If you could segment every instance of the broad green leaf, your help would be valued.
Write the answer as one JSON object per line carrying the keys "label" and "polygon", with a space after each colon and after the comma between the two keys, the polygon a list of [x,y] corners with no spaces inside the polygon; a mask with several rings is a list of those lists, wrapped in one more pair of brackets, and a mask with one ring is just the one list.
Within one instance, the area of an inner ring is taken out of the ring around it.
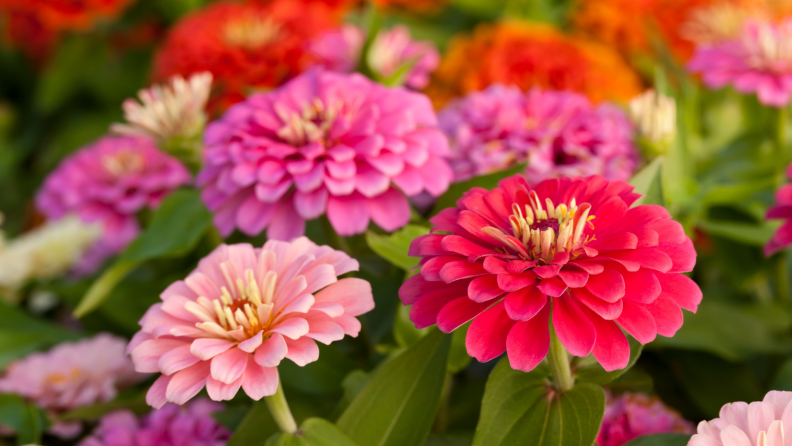
{"label": "broad green leaf", "polygon": [[228,441],[227,446],[265,446],[269,438],[278,431],[277,426],[270,413],[264,400],[254,402],[247,414],[237,428],[230,440]]}
{"label": "broad green leaf", "polygon": [[429,234],[428,228],[416,225],[409,224],[403,228],[389,235],[380,235],[368,230],[366,234],[366,239],[369,246],[376,254],[402,269],[408,271],[418,265],[419,259],[408,256],[409,247],[412,241],[419,236]]}
{"label": "broad green leaf", "polygon": [[151,410],[145,399],[145,392],[139,392],[125,398],[118,398],[112,401],[105,403],[100,403],[71,410],[59,416],[58,421],[94,420],[98,420],[104,415],[110,412],[118,410],[129,410],[137,414],[143,414]]}
{"label": "broad green leaf", "polygon": [[184,189],[175,192],[168,196],[152,216],[151,224],[144,231],[121,255],[114,264],[97,279],[73,312],[76,318],[82,317],[99,307],[106,299],[115,286],[128,274],[141,263],[148,260],[165,257],[177,257],[188,253],[196,246],[201,236],[211,227],[211,215],[202,203],[199,193],[195,190]]}
{"label": "broad green leaf", "polygon": [[40,444],[43,432],[50,425],[45,413],[42,410],[31,404],[26,403],[22,398],[16,395],[0,395],[0,425],[4,425],[13,428],[16,433],[18,445]]}
{"label": "broad green leaf", "polygon": [[632,177],[628,183],[634,187],[634,192],[644,196],[635,202],[634,206],[642,204],[662,204],[662,192],[660,178],[664,157],[658,156]]}
{"label": "broad green leaf", "polygon": [[628,336],[630,347],[630,359],[628,365],[623,369],[607,372],[591,355],[578,363],[578,367],[575,372],[578,382],[586,382],[596,384],[605,384],[614,380],[622,375],[634,366],[640,356],[643,349],[643,345],[632,337]]}
{"label": "broad green leaf", "polygon": [[481,414],[472,446],[499,446],[524,445],[529,438],[530,444],[540,446],[591,446],[599,430],[605,407],[605,393],[599,386],[587,383],[579,383],[569,391],[559,394],[549,387],[546,369],[543,365],[528,373],[511,369],[507,359],[503,358],[490,374],[482,403]]}
{"label": "broad green leaf", "polygon": [[436,214],[443,209],[451,207],[456,207],[456,201],[463,196],[464,193],[475,187],[479,187],[489,190],[496,188],[501,180],[523,172],[527,166],[519,165],[510,169],[485,175],[477,176],[469,180],[452,184],[449,188],[437,201],[431,213]]}
{"label": "broad green leaf", "polygon": [[435,329],[400,355],[380,368],[341,416],[337,424],[339,428],[360,445],[373,446],[421,446],[429,434],[439,402],[446,371],[447,358],[452,338]]}
{"label": "broad green leaf", "polygon": [[300,431],[295,434],[280,433],[272,437],[267,441],[266,446],[357,446],[357,444],[330,422],[319,418],[309,418],[300,427]]}
{"label": "broad green leaf", "polygon": [[[431,327],[421,329],[417,329],[409,317],[410,307],[402,305],[398,305],[397,316],[394,323],[393,335],[400,347],[408,347],[416,342],[431,331]],[[470,362],[472,358],[468,355],[465,342],[468,328],[470,324],[466,323],[452,333],[452,341],[449,353],[448,364],[448,371],[452,373],[457,373],[464,369]]]}
{"label": "broad green leaf", "polygon": [[657,434],[655,435],[643,436],[635,439],[625,444],[624,446],[686,446],[691,438],[691,435],[681,434]]}
{"label": "broad green leaf", "polygon": [[75,340],[81,337],[77,334],[43,320],[35,318],[17,308],[11,306],[0,300],[0,370],[12,361],[35,351],[40,350],[64,341]]}
{"label": "broad green leaf", "polygon": [[760,225],[740,222],[702,220],[698,222],[700,226],[710,234],[719,236],[750,245],[762,247],[768,242],[781,223],[777,221],[764,222]]}

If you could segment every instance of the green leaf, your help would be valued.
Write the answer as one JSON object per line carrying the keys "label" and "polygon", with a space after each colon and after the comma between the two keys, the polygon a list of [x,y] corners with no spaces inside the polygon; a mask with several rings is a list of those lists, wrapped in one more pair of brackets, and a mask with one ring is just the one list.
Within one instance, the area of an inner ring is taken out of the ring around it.
{"label": "green leaf", "polygon": [[655,435],[643,436],[635,439],[625,444],[624,446],[686,446],[691,438],[691,435],[681,434],[657,434]]}
{"label": "green leaf", "polygon": [[710,234],[719,236],[750,245],[762,247],[768,242],[780,225],[778,221],[763,222],[762,224],[754,224],[730,221],[719,222],[721,221],[702,220],[697,223]]}
{"label": "green leaf", "polygon": [[702,204],[710,206],[721,204],[726,204],[726,205],[748,200],[757,193],[775,188],[775,178],[771,177],[765,178],[733,184],[717,184],[712,186],[707,189],[702,199]]}
{"label": "green leaf", "polygon": [[591,446],[599,430],[605,407],[605,393],[600,387],[587,383],[580,383],[561,395],[548,386],[546,367],[541,366],[529,373],[512,370],[507,359],[503,358],[490,374],[482,403],[481,414],[472,446],[488,446],[525,445],[527,439],[532,439],[530,444],[540,446]]}
{"label": "green leaf", "polygon": [[662,156],[658,156],[632,177],[628,183],[634,187],[634,192],[643,195],[633,206],[644,204],[662,204],[662,191],[660,178],[664,159]]}
{"label": "green leaf", "polygon": [[606,384],[618,378],[634,366],[640,356],[643,349],[643,345],[632,337],[628,336],[630,347],[630,359],[628,365],[622,369],[609,372],[605,371],[603,367],[594,359],[592,355],[579,362],[579,365],[575,372],[578,382],[586,382],[594,384]]}
{"label": "green leaf", "polygon": [[264,400],[254,402],[247,414],[237,428],[230,440],[228,441],[227,446],[265,446],[268,442],[268,437],[278,431],[277,425],[271,415]]}
{"label": "green leaf", "polygon": [[272,437],[267,441],[266,446],[357,446],[357,444],[330,422],[319,418],[309,418],[301,425],[299,433],[294,434],[280,433]]}
{"label": "green leaf", "polygon": [[775,390],[792,391],[792,359],[787,359],[782,365],[777,372],[775,377],[772,383],[771,388]]}
{"label": "green leaf", "polygon": [[115,286],[131,271],[144,261],[165,257],[177,257],[189,253],[196,245],[202,235],[211,227],[211,215],[203,203],[197,190],[183,189],[173,193],[167,197],[153,215],[151,223],[145,230],[121,255],[113,265],[104,272],[88,291],[74,311],[75,317],[82,317],[99,307],[106,299]]}
{"label": "green leaf", "polygon": [[2,369],[9,363],[15,359],[64,341],[79,339],[79,335],[43,320],[35,318],[17,308],[11,306],[0,300],[0,369]]}
{"label": "green leaf", "polygon": [[485,175],[476,176],[469,180],[452,184],[449,188],[437,201],[432,212],[436,214],[443,209],[451,207],[456,207],[456,201],[463,196],[463,194],[472,188],[479,187],[489,190],[496,188],[501,180],[523,172],[527,166],[523,165],[518,165],[510,169]]}
{"label": "green leaf", "polygon": [[17,435],[17,445],[40,444],[43,432],[50,425],[45,413],[34,405],[28,404],[20,397],[16,395],[0,395],[0,424],[12,427]]}
{"label": "green leaf", "polygon": [[408,256],[409,247],[412,241],[419,236],[429,234],[429,229],[421,226],[409,224],[403,228],[389,235],[379,235],[371,231],[366,232],[366,240],[369,246],[376,254],[400,268],[407,271],[418,265],[419,259]]}
{"label": "green leaf", "polygon": [[338,427],[360,445],[373,446],[421,446],[429,434],[439,402],[446,371],[447,358],[452,338],[435,329],[403,353],[380,368],[341,416],[338,421]]}
{"label": "green leaf", "polygon": [[[394,325],[393,335],[400,347],[408,347],[416,342],[432,331],[431,327],[421,329],[417,329],[409,317],[410,307],[402,305],[399,305]],[[470,323],[466,323],[455,330],[452,334],[452,341],[449,353],[448,362],[448,371],[454,374],[459,372],[465,368],[470,362],[472,358],[468,355],[466,347],[466,336]]]}
{"label": "green leaf", "polygon": [[129,410],[137,414],[143,414],[151,410],[146,401],[145,392],[138,392],[130,397],[122,398],[118,398],[112,401],[104,403],[100,403],[71,410],[59,416],[58,421],[96,420],[100,419],[104,415],[110,412],[120,410]]}

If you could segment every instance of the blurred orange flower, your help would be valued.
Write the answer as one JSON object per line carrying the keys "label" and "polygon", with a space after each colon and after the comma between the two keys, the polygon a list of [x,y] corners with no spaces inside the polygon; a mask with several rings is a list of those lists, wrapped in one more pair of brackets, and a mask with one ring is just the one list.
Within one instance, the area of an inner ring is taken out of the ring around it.
{"label": "blurred orange flower", "polygon": [[197,72],[208,71],[213,74],[218,94],[212,102],[212,108],[222,108],[243,99],[251,89],[266,89],[276,87],[306,68],[312,56],[306,51],[305,43],[322,32],[338,25],[347,2],[338,1],[284,0],[261,1],[250,0],[243,2],[220,1],[186,16],[172,28],[164,43],[156,53],[154,63],[154,77],[156,81],[164,81],[174,75],[186,76]]}
{"label": "blurred orange flower", "polygon": [[609,100],[626,101],[641,92],[639,77],[624,61],[618,53],[598,43],[564,35],[550,26],[527,22],[507,21],[502,23],[480,25],[471,36],[462,36],[452,40],[442,62],[426,92],[432,99],[436,107],[440,107],[453,98],[474,91],[479,91],[494,83],[515,85],[526,91],[534,86],[558,90],[570,90],[586,94],[593,101]]}

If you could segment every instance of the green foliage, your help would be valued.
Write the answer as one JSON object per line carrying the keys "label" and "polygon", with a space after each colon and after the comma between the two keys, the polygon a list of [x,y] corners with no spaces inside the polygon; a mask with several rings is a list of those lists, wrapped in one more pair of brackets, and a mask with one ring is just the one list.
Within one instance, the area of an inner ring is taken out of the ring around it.
{"label": "green foliage", "polygon": [[525,444],[526,439],[533,439],[532,444],[540,446],[588,446],[593,443],[599,430],[605,407],[605,394],[599,386],[580,382],[570,391],[559,394],[549,386],[547,369],[541,365],[530,373],[512,370],[504,357],[491,373],[482,404],[482,413],[476,431],[473,446],[505,446]]}
{"label": "green foliage", "polygon": [[381,257],[405,271],[409,271],[417,265],[420,259],[408,256],[409,247],[411,242],[418,237],[429,233],[429,229],[425,227],[411,224],[391,234],[385,235],[380,235],[368,230],[366,234],[366,240],[370,248]]}
{"label": "green foliage", "polygon": [[683,434],[658,434],[654,435],[643,436],[635,439],[625,444],[625,446],[686,446],[691,436]]}
{"label": "green foliage", "polygon": [[312,418],[307,420],[301,425],[298,433],[294,434],[281,433],[274,436],[267,441],[266,446],[357,446],[357,444],[330,422],[317,418]]}
{"label": "green foliage", "polygon": [[26,355],[34,351],[46,348],[60,342],[79,339],[79,335],[47,321],[32,317],[19,309],[0,301],[0,369],[2,369],[13,360]]}
{"label": "green foliage", "polygon": [[525,171],[526,165],[519,165],[510,169],[485,175],[477,176],[465,181],[452,184],[449,188],[437,201],[433,209],[434,215],[443,209],[451,207],[456,207],[456,201],[463,196],[463,194],[472,188],[477,187],[483,188],[489,190],[496,188],[501,180]]}
{"label": "green foliage", "polygon": [[630,359],[628,365],[623,369],[607,372],[591,355],[576,364],[575,373],[578,381],[596,384],[606,384],[618,378],[632,368],[638,360],[643,349],[643,345],[632,337],[628,336],[630,347]]}
{"label": "green foliage", "polygon": [[23,399],[15,395],[6,395],[0,394],[0,424],[11,427],[16,432],[17,440],[17,445],[24,445],[37,444],[41,443],[41,439],[44,431],[49,427],[49,422],[45,413],[34,405],[26,403]]}

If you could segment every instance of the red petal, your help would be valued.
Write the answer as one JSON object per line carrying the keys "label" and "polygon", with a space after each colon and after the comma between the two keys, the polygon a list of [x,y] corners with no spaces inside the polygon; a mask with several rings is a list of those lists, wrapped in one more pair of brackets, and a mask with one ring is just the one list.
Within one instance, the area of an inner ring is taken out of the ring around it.
{"label": "red petal", "polygon": [[579,288],[585,286],[589,278],[589,274],[581,269],[574,267],[567,266],[558,273],[558,277],[564,281],[568,287],[573,288]]}
{"label": "red petal", "polygon": [[546,356],[549,350],[549,344],[550,340],[548,322],[550,311],[550,306],[547,304],[537,316],[526,322],[517,322],[511,329],[508,334],[506,342],[507,353],[511,366],[513,369],[527,372],[533,370]]}
{"label": "red petal", "polygon": [[442,308],[437,317],[437,324],[439,329],[445,333],[449,333],[477,316],[487,309],[491,304],[491,302],[477,303],[472,301],[466,297],[461,297],[451,301]]}
{"label": "red petal", "polygon": [[636,229],[632,229],[631,232],[636,235],[638,239],[637,248],[655,247],[659,244],[660,240],[658,233],[655,231],[646,227]]}
{"label": "red petal", "polygon": [[462,293],[454,293],[444,289],[425,294],[418,299],[413,305],[410,310],[410,318],[417,328],[421,329],[435,324],[439,313],[444,306],[454,299],[461,297],[467,298],[466,290]]}
{"label": "red petal", "polygon": [[511,206],[511,202],[506,195],[501,189],[496,188],[488,192],[485,196],[485,200],[492,210],[503,218],[505,223],[512,212]]}
{"label": "red petal", "polygon": [[510,318],[515,320],[524,321],[530,320],[546,306],[547,302],[547,296],[536,287],[527,287],[518,291],[506,294],[504,301],[506,311]]}
{"label": "red petal", "polygon": [[513,292],[534,284],[538,277],[531,271],[526,271],[519,274],[499,274],[497,277],[498,286],[505,292]]}
{"label": "red petal", "polygon": [[488,275],[476,278],[471,281],[468,288],[468,295],[470,299],[476,302],[485,302],[495,298],[505,293],[498,287],[498,277],[495,275]]}
{"label": "red petal", "polygon": [[447,235],[437,234],[427,234],[415,238],[411,243],[407,254],[412,257],[419,257],[435,255],[442,255],[449,254],[442,246],[442,242],[444,238],[448,237]]}
{"label": "red petal", "polygon": [[596,207],[592,206],[591,214],[596,216],[593,222],[598,232],[603,231],[620,221],[629,208],[620,197],[611,197],[600,206]]}
{"label": "red petal", "polygon": [[495,244],[500,243],[482,231],[482,228],[487,227],[494,227],[494,225],[478,214],[474,212],[466,210],[463,210],[460,214],[457,223],[472,235],[482,240]]}
{"label": "red petal", "polygon": [[477,256],[497,254],[496,252],[479,245],[468,239],[457,235],[445,235],[441,243],[442,249],[466,256]]}
{"label": "red petal", "polygon": [[506,339],[510,330],[516,322],[509,318],[505,311],[503,302],[498,303],[474,319],[469,328],[466,338],[466,345],[468,353],[481,362],[487,362],[501,355],[506,349]]}
{"label": "red petal", "polygon": [[593,261],[581,262],[569,262],[568,265],[577,267],[585,271],[590,274],[599,274],[603,272],[605,268],[601,263],[593,263],[598,260],[591,260]]}
{"label": "red petal", "polygon": [[626,232],[615,234],[604,238],[595,240],[587,245],[601,251],[605,252],[609,251],[630,249],[631,250],[636,248],[638,244],[638,237],[632,233]]}
{"label": "red petal", "polygon": [[595,358],[603,367],[607,371],[611,371],[622,369],[628,365],[630,357],[630,348],[628,340],[616,323],[609,320],[604,320],[590,313],[584,309],[595,328],[596,332],[596,341],[593,350],[593,354]]}
{"label": "red petal", "polygon": [[695,266],[697,254],[691,240],[687,239],[685,242],[678,244],[661,243],[657,248],[669,256],[673,264],[670,268],[661,272],[676,273],[687,272],[692,271],[693,267]]}
{"label": "red petal", "polygon": [[560,279],[555,277],[548,279],[542,279],[537,287],[540,291],[547,295],[554,297],[558,297],[563,295],[567,288],[566,284]]}
{"label": "red petal", "polygon": [[498,227],[507,224],[508,215],[505,219],[494,212],[492,210],[486,202],[483,194],[468,194],[461,198],[457,203],[466,209],[476,213],[491,222],[490,226]]}
{"label": "red petal", "polygon": [[660,241],[664,243],[681,243],[685,241],[687,237],[681,224],[671,219],[656,220],[645,227],[657,232]]}
{"label": "red petal", "polygon": [[646,306],[646,308],[653,317],[656,323],[658,334],[669,337],[673,336],[683,323],[683,315],[681,310],[674,300],[665,295],[661,294],[652,304]]}
{"label": "red petal", "polygon": [[608,302],[615,302],[625,296],[625,283],[621,274],[613,269],[606,269],[600,274],[590,276],[585,288],[595,296]]}
{"label": "red petal", "polygon": [[547,265],[543,266],[537,267],[532,270],[538,276],[545,279],[549,279],[557,276],[558,272],[561,270],[562,265]]}
{"label": "red petal", "polygon": [[433,291],[444,290],[448,292],[450,290],[455,290],[462,286],[468,286],[465,284],[456,283],[452,285],[447,284],[441,281],[428,281],[419,274],[411,277],[403,283],[399,291],[399,297],[405,305],[411,305],[423,295]]}
{"label": "red petal", "polygon": [[702,299],[702,292],[698,285],[690,278],[681,274],[662,274],[658,273],[657,278],[662,289],[662,294],[674,300],[678,306],[695,313]]}
{"label": "red petal", "polygon": [[438,281],[442,280],[440,276],[440,270],[448,263],[455,262],[465,259],[455,255],[444,255],[442,256],[428,258],[421,268],[421,274],[427,281]]}
{"label": "red petal", "polygon": [[654,319],[647,309],[642,305],[626,299],[623,302],[623,307],[621,315],[615,321],[637,340],[641,343],[645,344],[654,340],[657,333],[657,326]]}
{"label": "red petal", "polygon": [[662,275],[664,273],[656,273],[650,270],[642,269],[636,272],[622,272],[625,283],[625,297],[640,303],[647,304],[652,302],[660,295],[661,289],[660,282],[655,274]]}
{"label": "red petal", "polygon": [[582,311],[575,300],[569,296],[554,299],[553,312],[553,323],[556,334],[564,347],[574,356],[585,357],[592,351],[596,338],[596,334],[594,326]]}
{"label": "red petal", "polygon": [[475,277],[487,274],[487,272],[480,263],[471,263],[466,260],[458,261],[447,263],[440,269],[439,276],[444,282],[449,283],[462,279]]}
{"label": "red petal", "polygon": [[[636,262],[643,268],[648,268],[662,272],[667,272],[672,268],[673,264],[672,260],[667,254],[663,252],[662,244],[657,248],[647,248],[608,252],[607,257],[617,260],[624,260]],[[680,245],[671,245],[675,247]]]}
{"label": "red petal", "polygon": [[506,268],[508,272],[514,274],[518,274],[530,268],[534,267],[537,263],[537,261],[513,260],[508,262]]}
{"label": "red petal", "polygon": [[622,311],[623,305],[623,301],[619,300],[613,303],[610,303],[598,298],[589,292],[584,288],[580,288],[572,290],[572,294],[578,301],[598,315],[601,318],[607,320],[613,320],[619,317]]}
{"label": "red petal", "polygon": [[483,266],[485,270],[493,274],[504,274],[508,272],[506,268],[508,263],[495,257],[486,257],[483,262]]}
{"label": "red petal", "polygon": [[566,264],[569,260],[570,256],[568,252],[557,252],[549,263],[551,264],[562,265]]}

